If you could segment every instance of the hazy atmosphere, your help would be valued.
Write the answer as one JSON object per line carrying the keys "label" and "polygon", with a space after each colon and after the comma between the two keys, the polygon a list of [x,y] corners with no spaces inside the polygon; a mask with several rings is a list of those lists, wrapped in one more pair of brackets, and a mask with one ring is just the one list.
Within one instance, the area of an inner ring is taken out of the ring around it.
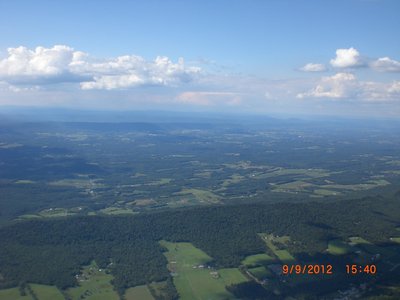
{"label": "hazy atmosphere", "polygon": [[398,117],[400,113],[400,42],[398,38],[400,2],[394,0],[288,1],[150,1],[0,1],[0,106],[33,106],[66,107],[75,109],[122,110],[224,111],[275,114]]}

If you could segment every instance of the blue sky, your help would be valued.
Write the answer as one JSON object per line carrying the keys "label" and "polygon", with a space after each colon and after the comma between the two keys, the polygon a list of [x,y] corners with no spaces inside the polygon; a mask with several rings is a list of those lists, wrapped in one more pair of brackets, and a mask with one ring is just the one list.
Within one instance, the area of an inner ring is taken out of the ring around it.
{"label": "blue sky", "polygon": [[400,116],[400,0],[361,0],[311,1],[289,0],[173,1],[43,1],[0,1],[0,105],[50,106],[97,109],[163,109],[195,111],[240,111],[268,113]]}

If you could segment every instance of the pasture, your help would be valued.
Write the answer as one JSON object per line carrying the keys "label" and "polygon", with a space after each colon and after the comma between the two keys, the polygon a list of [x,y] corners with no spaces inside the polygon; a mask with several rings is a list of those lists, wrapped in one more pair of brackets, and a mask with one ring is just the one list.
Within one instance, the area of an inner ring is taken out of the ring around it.
{"label": "pasture", "polygon": [[399,243],[400,245],[400,237],[392,237],[390,240],[396,243]]}
{"label": "pasture", "polygon": [[249,256],[245,258],[242,262],[242,264],[248,267],[262,265],[268,264],[276,262],[276,259],[264,253],[260,254],[258,254]]}
{"label": "pasture", "polygon": [[274,186],[273,191],[276,192],[285,192],[289,193],[298,192],[302,192],[306,190],[306,188],[308,188],[314,186],[310,183],[303,181],[299,181],[294,181],[287,183],[276,185]]}
{"label": "pasture", "polygon": [[244,179],[244,176],[243,176],[239,174],[234,174],[229,177],[229,178],[224,180],[222,184],[222,187],[226,187],[230,185],[238,183]]}
{"label": "pasture", "polygon": [[264,266],[262,266],[258,267],[250,268],[247,270],[257,278],[260,280],[262,280],[268,277],[271,277],[272,275],[271,271],[270,270],[265,268]]}
{"label": "pasture", "polygon": [[333,255],[344,255],[349,253],[353,251],[353,248],[348,244],[340,240],[335,239],[328,242],[328,252]]}
{"label": "pasture", "polygon": [[145,285],[141,285],[143,286],[138,286],[131,288],[127,289],[125,295],[125,299],[128,300],[154,300],[154,298],[151,294],[147,286]]}
{"label": "pasture", "polygon": [[43,300],[63,300],[65,299],[63,295],[57,287],[48,285],[34,284],[28,284],[24,290],[25,295],[21,295],[21,291],[18,287],[0,290],[0,300],[36,300],[34,299]]}
{"label": "pasture", "polygon": [[29,284],[33,292],[37,297],[40,300],[64,300],[64,296],[63,295],[57,287],[53,286],[37,284]]}
{"label": "pasture", "polygon": [[192,189],[184,189],[181,191],[174,194],[180,196],[184,196],[188,195],[191,196],[197,200],[197,202],[208,204],[219,203],[220,201],[220,197],[212,192],[207,190],[191,188]]}
{"label": "pasture", "polygon": [[315,195],[320,196],[334,196],[341,195],[341,192],[337,191],[334,191],[326,189],[315,189],[314,192]]}
{"label": "pasture", "polygon": [[290,243],[290,237],[288,236],[275,236],[272,234],[260,234],[267,246],[281,262],[286,263],[294,262],[295,258],[285,249],[282,248],[285,246],[289,241]]}
{"label": "pasture", "polygon": [[131,214],[135,214],[134,213],[131,209],[120,207],[111,207],[113,206],[102,209],[98,212],[110,215]]}
{"label": "pasture", "polygon": [[111,282],[113,276],[109,274],[106,274],[105,270],[100,269],[94,261],[92,264],[83,268],[83,269],[77,278],[79,286],[67,289],[67,294],[73,299],[83,299],[114,300],[118,300],[119,298],[117,293],[113,289]]}
{"label": "pasture", "polygon": [[164,298],[168,299],[169,296],[167,292],[166,294],[166,290],[168,287],[168,285],[166,281],[161,281],[163,282],[152,282],[147,285],[149,291],[151,291],[151,294],[157,299],[164,299]]}
{"label": "pasture", "polygon": [[20,293],[19,289],[16,287],[14,288],[4,289],[0,290],[0,300],[12,300],[10,299],[17,300],[32,300],[32,297],[28,294],[24,295],[26,296],[21,296]]}
{"label": "pasture", "polygon": [[162,241],[159,243],[169,250],[164,253],[168,261],[168,267],[173,277],[173,282],[180,295],[181,299],[230,299],[235,298],[224,288],[229,285],[247,281],[247,279],[237,268],[223,269],[213,269],[206,264],[211,262],[212,258],[202,251],[196,248],[191,243],[173,243]]}

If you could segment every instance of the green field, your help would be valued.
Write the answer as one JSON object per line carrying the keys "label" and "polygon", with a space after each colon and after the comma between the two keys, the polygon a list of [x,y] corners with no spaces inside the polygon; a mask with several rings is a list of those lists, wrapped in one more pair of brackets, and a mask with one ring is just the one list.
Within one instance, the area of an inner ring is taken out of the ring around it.
{"label": "green field", "polygon": [[276,262],[276,259],[264,253],[260,254],[258,254],[249,256],[245,258],[242,262],[243,265],[250,266],[254,266],[272,263]]}
{"label": "green field", "polygon": [[295,258],[285,249],[281,249],[281,248],[277,246],[277,244],[285,246],[289,241],[290,243],[290,237],[286,236],[275,236],[272,234],[260,234],[267,246],[281,262],[286,263],[295,261]]}
{"label": "green field", "polygon": [[56,181],[49,182],[48,184],[52,186],[56,186],[71,187],[89,189],[104,187],[104,185],[96,182],[98,180],[93,180],[86,178],[80,178],[78,179],[64,179]]}
{"label": "green field", "polygon": [[328,242],[328,252],[333,255],[342,255],[347,254],[353,251],[353,248],[348,244],[340,240],[332,240]]}
{"label": "green field", "polygon": [[228,286],[234,284],[236,284],[242,282],[247,281],[247,278],[236,268],[225,268],[223,269],[219,269],[217,270],[220,276],[220,278],[219,278],[222,282],[224,286]]}
{"label": "green field", "polygon": [[393,237],[389,239],[392,241],[400,244],[400,237]]}
{"label": "green field", "polygon": [[356,236],[354,237],[349,237],[349,245],[353,246],[361,244],[371,244],[370,242],[366,240],[361,237]]}
{"label": "green field", "polygon": [[258,169],[262,170],[271,168],[269,166],[253,165],[252,164],[250,161],[239,161],[235,163],[228,163],[224,164],[225,167],[233,169],[241,169],[245,170],[250,169]]}
{"label": "green field", "polygon": [[75,213],[69,211],[68,209],[64,208],[51,208],[43,210],[38,214],[42,217],[62,217],[74,215]]}
{"label": "green field", "polygon": [[371,180],[364,183],[356,184],[339,184],[321,185],[320,187],[323,189],[336,189],[343,190],[358,191],[372,189],[378,187],[386,186],[391,184],[389,182],[383,179],[378,179],[376,180]]}
{"label": "green field", "polygon": [[33,298],[28,294],[25,296],[21,296],[18,288],[16,287],[17,288],[12,288],[0,290],[0,300],[33,300]]}
{"label": "green field", "polygon": [[79,275],[78,279],[79,286],[77,287],[67,289],[67,293],[72,299],[76,300],[80,299],[103,300],[118,300],[119,298],[117,293],[113,289],[111,282],[113,276],[109,274],[106,274],[105,270],[99,269],[99,268],[94,261],[92,264],[84,268]]}
{"label": "green field", "polygon": [[145,285],[141,285],[143,286],[138,286],[131,288],[127,289],[125,295],[125,299],[128,300],[154,300],[154,298],[151,294],[147,286]]}
{"label": "green field", "polygon": [[112,215],[127,214],[134,214],[134,213],[131,209],[120,207],[108,207],[99,211],[101,213]]}
{"label": "green field", "polygon": [[230,299],[235,298],[225,288],[225,286],[242,282],[247,281],[246,277],[236,268],[215,270],[215,269],[207,268],[206,264],[211,261],[211,257],[199,249],[195,248],[191,243],[172,243],[161,240],[161,244],[169,250],[164,253],[168,261],[168,268],[173,276],[173,280],[181,299]]}
{"label": "green field", "polygon": [[274,252],[281,262],[291,262],[295,261],[295,258],[286,250],[275,250]]}
{"label": "green field", "polygon": [[270,177],[271,177],[287,175],[303,175],[310,178],[317,178],[326,177],[330,175],[331,173],[326,170],[322,169],[287,169],[279,167],[275,169],[271,172],[270,172],[265,176]]}
{"label": "green field", "polygon": [[19,216],[18,219],[24,219],[43,218],[53,218],[61,217],[72,216],[76,214],[76,212],[74,212],[65,208],[51,208],[40,211],[38,214],[27,214]]}
{"label": "green field", "polygon": [[63,300],[65,299],[63,295],[57,287],[53,286],[37,284],[29,284],[25,289],[25,296],[21,296],[20,291],[18,287],[8,289],[0,290],[0,300],[35,300],[35,298],[39,300]]}
{"label": "green field", "polygon": [[54,286],[43,285],[37,284],[29,284],[32,290],[39,300],[64,300],[64,297],[58,288]]}
{"label": "green field", "polygon": [[299,192],[303,191],[308,187],[314,186],[312,184],[304,181],[293,181],[291,182],[283,184],[275,185],[274,184],[273,191],[278,192]]}
{"label": "green field", "polygon": [[29,219],[40,218],[40,216],[35,214],[24,214],[26,215],[22,215],[17,218],[19,219]]}
{"label": "green field", "polygon": [[166,254],[167,259],[170,263],[177,260],[174,258],[179,258],[182,265],[183,263],[185,267],[188,266],[192,267],[193,265],[204,264],[212,260],[213,259],[200,249],[196,248],[190,243],[180,242],[182,243],[172,243],[165,241],[161,241],[160,244],[167,248],[168,252]]}
{"label": "green field", "polygon": [[219,203],[221,198],[217,195],[207,190],[197,189],[191,188],[193,189],[184,189],[180,192],[175,193],[175,195],[192,195],[198,202],[203,203]]}
{"label": "green field", "polygon": [[267,277],[268,277],[272,276],[271,271],[267,269],[263,266],[259,266],[261,267],[249,268],[248,271],[256,277],[261,280]]}
{"label": "green field", "polygon": [[243,176],[239,174],[234,174],[230,176],[230,178],[224,180],[222,184],[223,187],[226,187],[232,184],[234,184],[238,183],[244,179],[244,176]]}
{"label": "green field", "polygon": [[314,190],[314,194],[315,194],[319,196],[335,196],[340,195],[342,194],[338,191],[334,191],[325,189],[316,189]]}
{"label": "green field", "polygon": [[170,297],[167,292],[166,294],[166,287],[167,289],[168,285],[166,281],[161,281],[163,282],[152,282],[147,285],[148,288],[152,295],[158,299],[169,299]]}

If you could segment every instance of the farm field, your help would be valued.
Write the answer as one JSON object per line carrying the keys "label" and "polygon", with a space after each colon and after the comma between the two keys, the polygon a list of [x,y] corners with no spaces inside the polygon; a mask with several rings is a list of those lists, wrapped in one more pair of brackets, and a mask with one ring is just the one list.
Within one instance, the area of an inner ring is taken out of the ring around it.
{"label": "farm field", "polygon": [[363,238],[358,236],[354,236],[356,237],[349,237],[349,245],[354,246],[361,244],[371,244],[370,242]]}
{"label": "farm field", "polygon": [[[10,299],[17,300],[33,300],[33,299],[30,294],[27,294],[23,296],[22,297],[19,290],[16,286],[15,288],[4,289],[0,290],[0,300],[12,300]],[[50,300],[52,299],[47,299]]]}
{"label": "farm field", "polygon": [[38,284],[29,284],[34,294],[35,295],[36,295],[39,300],[64,300],[64,296],[63,295],[57,287],[53,286],[44,285]]}
{"label": "farm field", "polygon": [[176,193],[176,195],[181,196],[191,195],[192,196],[200,203],[207,203],[212,204],[219,203],[220,201],[220,197],[210,191],[199,189],[185,189],[180,192]]}
{"label": "farm field", "polygon": [[147,286],[145,285],[141,286],[137,286],[132,288],[127,289],[125,294],[124,296],[126,300],[154,300],[154,298],[151,294]]}
{"label": "farm field", "polygon": [[211,262],[211,258],[201,250],[196,248],[191,243],[172,243],[161,240],[161,244],[169,250],[165,254],[168,261],[168,269],[170,270],[175,285],[182,299],[231,299],[235,298],[224,288],[229,285],[247,281],[246,277],[236,268],[228,269],[218,269],[209,268],[207,263]]}
{"label": "farm field", "polygon": [[117,294],[113,289],[111,282],[113,275],[106,274],[105,270],[99,268],[95,262],[92,262],[92,264],[83,268],[77,279],[80,286],[67,289],[66,293],[74,300],[82,299],[82,296],[84,299],[103,300],[118,300],[119,298]]}
{"label": "farm field", "polygon": [[332,240],[328,242],[328,251],[330,254],[337,255],[345,255],[355,250],[348,244],[340,240]]}
{"label": "farm field", "polygon": [[132,209],[117,207],[110,207],[103,209],[98,212],[110,215],[129,214],[133,214],[136,213],[131,210]]}
{"label": "farm field", "polygon": [[400,237],[392,237],[391,240],[392,241],[400,244]]}
{"label": "farm field", "polygon": [[269,270],[265,267],[264,266],[260,266],[260,267],[249,268],[248,271],[260,280],[265,279],[263,278],[270,277],[272,275],[270,270]]}
{"label": "farm field", "polygon": [[[153,294],[155,299],[169,299],[174,297],[168,292],[168,289],[172,287],[167,285],[173,285],[173,283],[169,283],[166,281],[162,281],[158,282],[152,282],[147,285],[147,287],[152,296]],[[141,293],[143,293],[147,295],[148,296],[147,292],[143,291],[143,289],[141,289]],[[147,299],[151,300],[152,298]]]}
{"label": "farm field", "polygon": [[0,300],[63,300],[65,299],[63,295],[58,288],[54,286],[38,284],[34,284],[30,283],[25,286],[24,291],[25,295],[21,295],[21,289],[16,287],[8,289],[0,290]]}
{"label": "farm field", "polygon": [[246,259],[242,261],[242,264],[246,266],[251,266],[268,264],[276,262],[276,259],[264,253],[260,254],[258,254],[249,256],[245,258]]}
{"label": "farm field", "polygon": [[[296,260],[295,259],[286,249],[281,249],[282,245],[283,247],[290,241],[290,237],[286,236],[275,236],[272,234],[260,234],[267,246],[282,263],[292,263]],[[281,245],[278,248],[277,244]]]}

